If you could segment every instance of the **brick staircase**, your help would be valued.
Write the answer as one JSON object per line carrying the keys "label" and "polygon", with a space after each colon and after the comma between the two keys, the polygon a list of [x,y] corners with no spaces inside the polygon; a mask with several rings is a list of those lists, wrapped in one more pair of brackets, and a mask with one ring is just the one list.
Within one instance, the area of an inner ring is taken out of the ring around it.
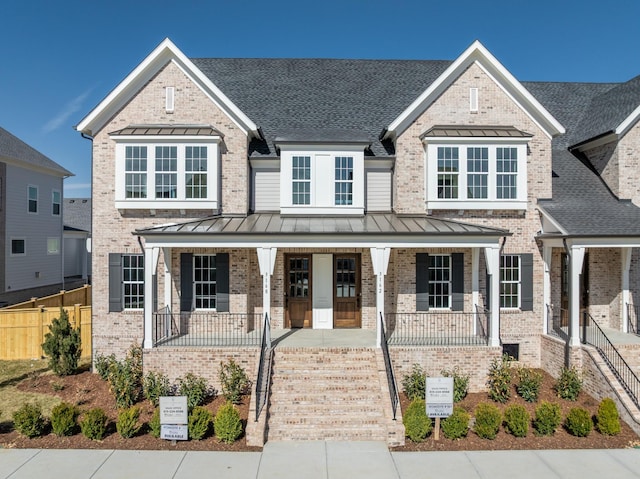
{"label": "brick staircase", "polygon": [[373,348],[276,348],[273,364],[271,392],[268,405],[267,428],[267,441],[303,440],[383,440],[390,444],[397,445],[405,439],[400,415],[396,421],[392,420],[384,367],[380,351]]}

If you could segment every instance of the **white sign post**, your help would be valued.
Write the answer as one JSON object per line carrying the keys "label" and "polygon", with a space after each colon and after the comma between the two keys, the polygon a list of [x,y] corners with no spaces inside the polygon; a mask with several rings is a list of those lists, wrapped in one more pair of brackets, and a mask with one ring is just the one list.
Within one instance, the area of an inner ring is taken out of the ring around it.
{"label": "white sign post", "polygon": [[426,405],[426,413],[428,417],[436,419],[435,424],[435,428],[434,439],[439,441],[440,418],[445,418],[450,416],[453,412],[453,377],[440,377],[432,378],[426,377],[425,401]]}
{"label": "white sign post", "polygon": [[160,398],[159,410],[160,409],[161,439],[171,440],[174,444],[178,440],[188,440],[188,419],[187,396],[164,396]]}

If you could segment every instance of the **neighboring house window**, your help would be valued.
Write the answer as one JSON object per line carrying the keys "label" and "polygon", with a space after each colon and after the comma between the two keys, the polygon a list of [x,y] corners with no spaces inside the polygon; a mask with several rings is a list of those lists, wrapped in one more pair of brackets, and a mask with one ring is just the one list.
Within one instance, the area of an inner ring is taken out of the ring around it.
{"label": "neighboring house window", "polygon": [[352,205],[353,201],[353,157],[347,157],[337,156],[335,159],[335,205]]}
{"label": "neighboring house window", "polygon": [[11,255],[14,256],[18,256],[25,255],[26,253],[26,240],[24,239],[11,239]]}
{"label": "neighboring house window", "polygon": [[55,216],[59,216],[61,212],[61,195],[60,191],[54,190],[52,192],[52,214]]}
{"label": "neighboring house window", "polygon": [[144,305],[144,255],[134,254],[136,255],[122,255],[122,267],[123,309],[142,309]]}
{"label": "neighboring house window", "polygon": [[127,146],[125,149],[125,186],[126,198],[147,198],[147,147],[141,146]]}
{"label": "neighboring house window", "polygon": [[156,198],[177,198],[177,147],[173,146],[157,146],[155,149],[155,168]]}
{"label": "neighboring house window", "polygon": [[52,238],[47,238],[47,254],[51,255],[58,254],[59,254],[60,250],[60,239],[56,237],[50,237]]}
{"label": "neighboring house window", "polygon": [[207,198],[207,148],[203,147],[187,146],[185,154],[185,170],[186,198]]}
{"label": "neighboring house window", "polygon": [[216,309],[217,284],[216,277],[216,255],[193,255],[193,261],[194,295],[195,309]]}
{"label": "neighboring house window", "polygon": [[38,213],[38,187],[34,186],[28,186],[28,213]]}
{"label": "neighboring house window", "polygon": [[520,308],[520,283],[521,279],[520,264],[520,257],[517,255],[502,255],[500,258],[500,308]]}
{"label": "neighboring house window", "polygon": [[311,158],[308,156],[292,156],[292,201],[293,205],[309,205],[311,202]]}
{"label": "neighboring house window", "polygon": [[488,144],[449,145],[427,144],[426,193],[427,209],[527,209],[526,149],[526,143],[505,146],[487,143]]}
{"label": "neighboring house window", "polygon": [[434,308],[439,309],[446,308],[450,308],[451,302],[451,259],[450,255],[429,255],[429,265],[428,269],[429,285],[429,309]]}

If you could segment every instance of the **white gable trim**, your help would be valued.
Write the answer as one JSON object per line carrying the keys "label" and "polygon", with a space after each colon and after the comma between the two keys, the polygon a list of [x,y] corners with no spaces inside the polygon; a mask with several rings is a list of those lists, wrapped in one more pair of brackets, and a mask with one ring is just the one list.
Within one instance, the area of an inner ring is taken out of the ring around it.
{"label": "white gable trim", "polygon": [[473,63],[477,63],[542,129],[550,137],[556,136],[565,132],[564,128],[517,80],[477,39],[468,49],[464,52],[406,109],[387,127],[384,138],[391,138],[396,137],[407,129],[413,121],[429,107],[455,80],[465,70]]}
{"label": "white gable trim", "polygon": [[620,137],[627,133],[628,130],[637,122],[640,117],[640,106],[638,106],[620,125],[616,128],[615,133]]}
{"label": "white gable trim", "polygon": [[558,233],[562,235],[568,235],[568,232],[563,228],[561,224],[554,219],[542,206],[538,205],[538,209],[541,214],[542,234],[553,234]]}
{"label": "white gable trim", "polygon": [[131,99],[136,92],[170,61],[176,65],[200,87],[214,103],[224,111],[245,134],[259,135],[257,126],[205,75],[167,38],[156,47],[121,83],[116,86],[103,101],[79,122],[75,129],[90,136],[101,129],[111,117]]}

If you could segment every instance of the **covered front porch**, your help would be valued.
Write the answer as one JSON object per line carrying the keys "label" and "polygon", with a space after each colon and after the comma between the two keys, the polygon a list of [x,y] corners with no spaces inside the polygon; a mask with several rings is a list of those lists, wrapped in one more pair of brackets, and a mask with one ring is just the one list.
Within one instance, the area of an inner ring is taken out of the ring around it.
{"label": "covered front porch", "polygon": [[[215,217],[179,224],[162,226],[136,231],[144,240],[144,349],[171,346],[240,346],[259,347],[266,328],[274,342],[281,338],[303,338],[297,328],[331,332],[331,337],[349,338],[352,330],[374,335],[378,347],[384,337],[392,345],[499,345],[499,294],[488,295],[487,290],[499,291],[500,241],[507,231],[420,216],[407,218],[380,214],[354,218],[293,218],[276,215],[253,215],[246,218]],[[430,308],[424,306],[429,294],[423,260],[430,255],[447,256],[452,274],[459,270],[458,278],[446,278],[446,302]],[[199,308],[197,285],[190,287],[193,257],[206,254],[216,262],[215,301],[206,308]]]}

